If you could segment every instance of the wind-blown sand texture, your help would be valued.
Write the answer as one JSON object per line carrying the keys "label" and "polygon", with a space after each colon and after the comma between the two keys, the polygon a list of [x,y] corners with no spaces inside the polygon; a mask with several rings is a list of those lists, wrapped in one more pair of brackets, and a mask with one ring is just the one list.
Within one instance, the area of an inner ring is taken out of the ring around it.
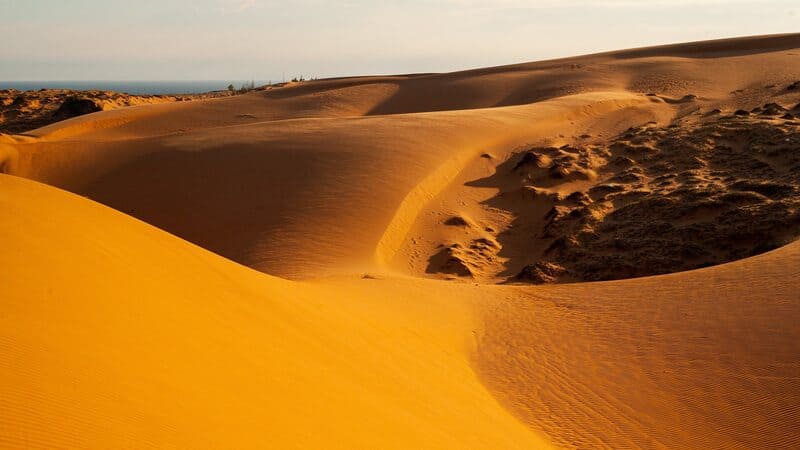
{"label": "wind-blown sand texture", "polygon": [[800,242],[800,34],[673,45],[454,73],[321,80],[225,98],[147,105],[88,114],[21,134],[0,136],[0,443],[3,448],[794,448],[800,441]]}

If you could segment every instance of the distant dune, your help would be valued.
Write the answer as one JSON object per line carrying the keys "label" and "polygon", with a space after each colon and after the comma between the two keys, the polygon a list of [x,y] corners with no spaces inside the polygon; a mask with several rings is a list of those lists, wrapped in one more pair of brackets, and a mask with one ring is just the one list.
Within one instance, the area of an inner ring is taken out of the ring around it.
{"label": "distant dune", "polygon": [[109,91],[99,91],[95,90],[81,91],[62,89],[42,89],[34,91],[20,91],[13,89],[0,90],[0,133],[21,133],[67,119],[95,112],[112,110],[124,107],[230,96],[231,92],[223,91],[200,94],[166,95],[133,95]]}
{"label": "distant dune", "polygon": [[315,80],[230,97],[136,106],[83,115],[20,134],[0,135],[0,303],[0,441],[3,447],[198,448],[795,448],[800,442],[800,254],[800,52],[800,33],[663,46],[453,73]]}

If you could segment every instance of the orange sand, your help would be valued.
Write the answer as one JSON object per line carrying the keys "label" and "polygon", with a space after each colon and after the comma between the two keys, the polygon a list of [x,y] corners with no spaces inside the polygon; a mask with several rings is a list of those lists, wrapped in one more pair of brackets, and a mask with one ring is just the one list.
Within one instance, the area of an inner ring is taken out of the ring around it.
{"label": "orange sand", "polygon": [[[21,135],[0,136],[0,304],[0,446],[15,448],[633,448],[788,448],[800,445],[800,328],[800,245],[793,243],[768,253],[704,269],[628,280],[539,286],[499,285],[497,274],[522,265],[538,244],[522,238],[503,239],[510,224],[536,225],[538,203],[513,197],[499,209],[492,200],[514,180],[480,184],[527,148],[608,143],[631,127],[697,126],[715,108],[724,116],[775,102],[794,115],[800,92],[785,88],[800,77],[800,35],[780,35],[668,46],[446,74],[321,80],[225,98],[131,107],[77,117]],[[452,279],[427,271],[440,244],[478,238],[504,246],[496,256],[456,255],[476,273]],[[598,164],[595,173],[548,184],[556,195],[585,192],[615,174]],[[795,134],[798,120],[771,116],[764,120]],[[442,225],[455,215],[459,226]]]}

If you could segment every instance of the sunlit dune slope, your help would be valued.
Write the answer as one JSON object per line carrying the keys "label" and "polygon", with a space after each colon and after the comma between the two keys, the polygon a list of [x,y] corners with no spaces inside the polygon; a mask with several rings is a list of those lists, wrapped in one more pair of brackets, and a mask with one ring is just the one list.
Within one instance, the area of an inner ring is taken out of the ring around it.
{"label": "sunlit dune slope", "polygon": [[467,293],[455,302],[444,288],[405,283],[388,293],[383,282],[355,278],[345,286],[296,284],[251,271],[126,216],[82,198],[22,179],[0,174],[0,231],[5,238],[0,258],[3,312],[0,316],[0,441],[3,447],[202,448],[455,448],[484,447],[529,448],[542,442],[496,402],[478,380],[469,363],[479,321],[471,309],[477,293]]}
{"label": "sunlit dune slope", "polygon": [[497,302],[482,302],[486,329],[477,360],[478,371],[499,399],[524,421],[552,438],[557,446],[569,448],[748,448],[797,448],[800,444],[800,430],[795,426],[800,416],[800,243],[794,243],[770,253],[707,269],[632,280],[526,288]]}

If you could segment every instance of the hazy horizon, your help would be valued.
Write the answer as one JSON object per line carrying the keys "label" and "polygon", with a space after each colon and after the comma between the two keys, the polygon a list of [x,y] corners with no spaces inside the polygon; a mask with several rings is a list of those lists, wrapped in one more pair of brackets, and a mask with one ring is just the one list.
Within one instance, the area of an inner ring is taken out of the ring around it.
{"label": "hazy horizon", "polygon": [[268,85],[271,80],[40,80],[6,81],[0,80],[0,90],[9,89],[20,91],[36,91],[42,89],[58,89],[87,91],[91,90],[110,91],[138,95],[194,94],[228,90],[229,85],[239,88],[246,86],[251,82],[257,86]]}
{"label": "hazy horizon", "polygon": [[0,13],[4,18],[0,39],[15,44],[0,48],[0,81],[148,81],[281,80],[299,76],[324,78],[337,76],[440,72],[507,64],[643,46],[751,35],[794,32],[800,16],[800,5],[790,0],[756,1],[683,0],[640,3],[627,0],[567,0],[557,1],[499,0],[488,6],[474,0],[415,0],[378,4],[361,0],[334,1],[302,0],[289,4],[268,0],[145,0],[130,4],[92,0],[76,0],[68,3],[52,0],[0,1]]}

